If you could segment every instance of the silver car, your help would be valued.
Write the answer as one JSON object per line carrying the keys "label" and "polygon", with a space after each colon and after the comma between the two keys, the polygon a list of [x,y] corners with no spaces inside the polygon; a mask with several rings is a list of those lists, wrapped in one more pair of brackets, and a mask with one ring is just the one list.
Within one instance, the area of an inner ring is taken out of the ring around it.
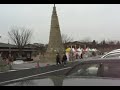
{"label": "silver car", "polygon": [[100,58],[120,58],[120,49],[116,49],[112,51],[108,53],[107,53]]}

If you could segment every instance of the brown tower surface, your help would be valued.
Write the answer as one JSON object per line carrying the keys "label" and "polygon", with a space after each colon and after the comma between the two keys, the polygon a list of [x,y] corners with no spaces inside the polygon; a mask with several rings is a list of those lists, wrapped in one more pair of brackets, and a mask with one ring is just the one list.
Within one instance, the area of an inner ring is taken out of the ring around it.
{"label": "brown tower surface", "polygon": [[46,52],[47,56],[46,57],[50,60],[51,59],[55,59],[56,52],[57,53],[58,53],[62,54],[64,51],[64,47],[62,41],[60,29],[59,22],[56,10],[55,3],[54,5],[52,14],[51,21],[50,34],[49,38],[49,42],[48,47]]}

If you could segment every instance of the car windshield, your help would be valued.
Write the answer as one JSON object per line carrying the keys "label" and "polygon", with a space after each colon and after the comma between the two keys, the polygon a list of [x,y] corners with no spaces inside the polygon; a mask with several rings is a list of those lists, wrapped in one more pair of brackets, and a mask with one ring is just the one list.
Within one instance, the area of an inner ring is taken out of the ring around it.
{"label": "car windshield", "polygon": [[45,77],[47,78],[42,79],[37,77],[37,79],[33,78],[35,79],[32,79],[28,80],[30,79],[26,80],[28,79],[24,80],[15,82],[8,83],[4,85],[4,84],[2,85],[7,86],[54,86],[54,81],[53,83],[52,79]]}
{"label": "car windshield", "polygon": [[74,69],[74,70],[70,72],[68,76],[75,76],[73,77],[77,76],[78,78],[78,76],[82,77],[80,76],[85,77],[86,77],[86,76],[90,78],[93,77],[103,77],[116,78],[120,78],[120,63],[116,63],[114,62],[112,63],[102,63],[92,64],[88,64],[80,65],[75,68]]}
{"label": "car windshield", "polygon": [[71,76],[97,76],[98,66],[97,64],[93,65],[83,65],[82,68],[78,69],[77,72],[71,74]]}
{"label": "car windshield", "polygon": [[[94,84],[97,83],[93,79],[101,78],[103,81],[109,84],[109,80],[106,81],[102,78],[108,78],[111,80],[110,83],[115,85],[117,81],[113,84],[111,78],[120,78],[120,71],[119,67],[120,57],[120,4],[75,4],[77,5],[71,4],[0,4],[0,86],[5,85],[17,85],[21,86],[28,85],[26,86],[35,85],[39,86],[46,85],[50,86],[59,85],[63,85],[60,83],[65,81],[64,80],[69,80],[67,81],[72,82],[70,78],[68,79],[69,76],[78,77],[77,79],[73,78],[73,79],[78,80],[76,79],[91,80],[92,79]],[[14,0],[7,0],[11,2]],[[61,1],[66,1],[64,0],[58,0]],[[120,80],[118,84],[120,85]],[[75,83],[71,83],[74,85]],[[2,0],[0,1],[6,1]],[[42,1],[38,0],[36,1]]]}

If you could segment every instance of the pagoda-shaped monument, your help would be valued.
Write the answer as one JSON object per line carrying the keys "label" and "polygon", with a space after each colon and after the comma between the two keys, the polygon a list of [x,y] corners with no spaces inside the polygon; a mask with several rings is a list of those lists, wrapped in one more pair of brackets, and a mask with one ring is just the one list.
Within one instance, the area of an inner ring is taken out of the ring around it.
{"label": "pagoda-shaped monument", "polygon": [[47,59],[51,60],[55,60],[56,53],[63,54],[64,50],[64,46],[63,46],[61,34],[60,29],[59,22],[56,9],[55,4],[54,5],[53,10],[51,18],[51,22],[50,33],[48,47],[46,53],[46,55],[45,55]]}

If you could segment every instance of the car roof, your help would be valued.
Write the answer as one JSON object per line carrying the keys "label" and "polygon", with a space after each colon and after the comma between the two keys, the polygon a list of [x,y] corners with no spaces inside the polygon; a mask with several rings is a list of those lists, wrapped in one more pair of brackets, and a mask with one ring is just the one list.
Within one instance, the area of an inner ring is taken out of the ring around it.
{"label": "car roof", "polygon": [[120,58],[98,58],[96,59],[85,59],[80,61],[80,63],[83,62],[83,63],[87,63],[88,61],[88,63],[97,62],[101,63],[106,62],[114,62],[112,63],[116,62],[120,62]]}
{"label": "car roof", "polygon": [[120,49],[114,49],[116,50],[111,50],[114,51],[120,51]]}
{"label": "car roof", "polygon": [[101,58],[103,58],[108,55],[111,54],[120,54],[120,49],[116,49],[114,50],[113,50],[102,56]]}

